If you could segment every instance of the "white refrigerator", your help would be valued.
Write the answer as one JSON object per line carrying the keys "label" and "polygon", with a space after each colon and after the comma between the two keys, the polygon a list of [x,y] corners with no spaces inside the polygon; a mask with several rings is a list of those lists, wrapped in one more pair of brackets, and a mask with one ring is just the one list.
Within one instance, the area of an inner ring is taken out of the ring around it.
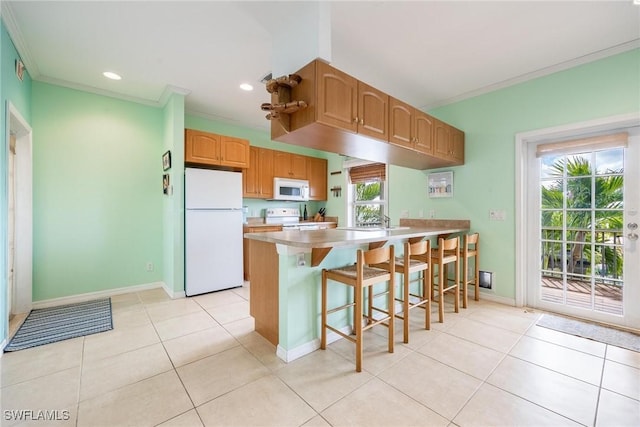
{"label": "white refrigerator", "polygon": [[242,286],[243,282],[243,222],[242,199],[242,173],[203,169],[185,168],[185,294],[190,296]]}

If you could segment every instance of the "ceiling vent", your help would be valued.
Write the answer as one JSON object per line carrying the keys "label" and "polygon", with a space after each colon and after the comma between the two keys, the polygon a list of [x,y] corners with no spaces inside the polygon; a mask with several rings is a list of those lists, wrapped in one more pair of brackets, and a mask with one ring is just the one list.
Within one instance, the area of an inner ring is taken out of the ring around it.
{"label": "ceiling vent", "polygon": [[272,79],[272,73],[270,72],[264,76],[260,79],[260,81],[262,84],[266,84],[268,81]]}

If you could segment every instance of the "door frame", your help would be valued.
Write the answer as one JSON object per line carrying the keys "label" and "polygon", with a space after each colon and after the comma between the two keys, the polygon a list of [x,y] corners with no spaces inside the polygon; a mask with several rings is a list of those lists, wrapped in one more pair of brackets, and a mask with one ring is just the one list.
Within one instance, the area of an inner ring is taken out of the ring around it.
{"label": "door frame", "polygon": [[17,109],[10,101],[6,101],[5,150],[9,150],[10,133],[14,133],[16,138],[15,173],[15,235],[14,276],[13,305],[7,300],[7,318],[2,320],[7,323],[10,313],[8,311],[12,305],[13,314],[28,313],[32,307],[33,255],[33,198],[32,143],[32,129]]}
{"label": "door frame", "polygon": [[529,168],[531,156],[535,156],[535,145],[543,140],[568,138],[575,135],[602,132],[622,128],[640,126],[640,112],[619,115],[598,119],[535,130],[516,134],[515,139],[515,167],[516,173],[515,210],[516,228],[515,238],[516,271],[515,296],[516,305],[520,307],[528,305],[527,290],[528,276],[538,273],[538,266],[531,263],[532,251],[537,251],[536,246],[527,243],[537,240],[538,236],[531,236],[529,233],[531,221],[537,221],[538,212],[529,212],[527,208],[532,197],[539,196],[527,191],[529,187]]}

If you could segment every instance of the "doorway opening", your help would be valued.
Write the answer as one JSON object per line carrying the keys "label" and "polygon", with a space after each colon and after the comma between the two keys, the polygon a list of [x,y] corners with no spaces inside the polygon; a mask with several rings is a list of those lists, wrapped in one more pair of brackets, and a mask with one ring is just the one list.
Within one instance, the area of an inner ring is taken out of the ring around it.
{"label": "doorway opening", "polygon": [[10,336],[30,311],[32,306],[32,156],[32,129],[19,112],[11,103],[7,101],[6,110],[6,139],[8,145],[7,150],[9,154],[7,176],[7,180],[9,188],[7,214],[9,232],[8,241],[7,266],[8,264],[6,317],[7,326],[6,330]]}

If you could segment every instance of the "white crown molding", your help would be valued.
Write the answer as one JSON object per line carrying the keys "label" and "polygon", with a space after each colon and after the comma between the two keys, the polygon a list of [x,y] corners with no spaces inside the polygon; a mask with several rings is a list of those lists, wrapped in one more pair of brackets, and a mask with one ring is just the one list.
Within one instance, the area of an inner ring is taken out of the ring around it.
{"label": "white crown molding", "polygon": [[259,126],[239,120],[233,119],[228,117],[213,115],[215,114],[206,113],[186,108],[185,109],[185,115],[188,115],[205,119],[218,122],[247,128],[263,132],[270,132],[270,122],[265,120],[266,124],[263,126]]}
{"label": "white crown molding", "polygon": [[640,48],[640,39],[636,39],[610,48],[605,49],[554,65],[510,79],[506,80],[471,91],[434,103],[425,105],[419,109],[425,112],[438,107],[451,104],[491,92],[528,81],[572,68],[581,65],[599,60],[611,56]]}
{"label": "white crown molding", "polygon": [[27,71],[32,79],[36,79],[40,76],[40,72],[36,62],[31,54],[27,44],[18,25],[9,2],[3,2],[2,11],[2,18],[12,41],[21,59],[25,66]]}
{"label": "white crown molding", "polygon": [[181,95],[185,96],[185,97],[191,93],[191,90],[168,84],[166,85],[164,90],[158,101],[159,105],[164,107],[167,103],[170,98],[173,94]]}

